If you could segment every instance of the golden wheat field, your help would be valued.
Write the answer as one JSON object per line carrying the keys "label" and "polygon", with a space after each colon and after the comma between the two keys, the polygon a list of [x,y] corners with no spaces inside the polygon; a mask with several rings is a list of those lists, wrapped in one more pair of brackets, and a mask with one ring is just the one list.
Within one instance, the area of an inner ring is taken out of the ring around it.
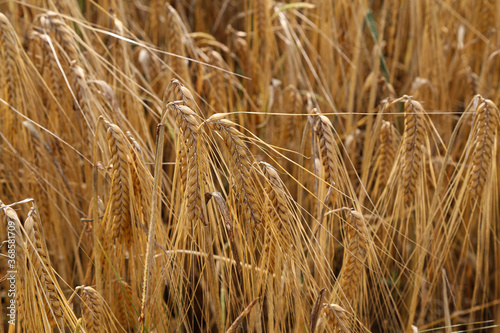
{"label": "golden wheat field", "polygon": [[500,1],[496,0],[232,0],[0,0],[0,281],[1,319],[0,332],[249,332],[256,333],[357,332],[500,332],[500,196],[498,130],[500,117]]}

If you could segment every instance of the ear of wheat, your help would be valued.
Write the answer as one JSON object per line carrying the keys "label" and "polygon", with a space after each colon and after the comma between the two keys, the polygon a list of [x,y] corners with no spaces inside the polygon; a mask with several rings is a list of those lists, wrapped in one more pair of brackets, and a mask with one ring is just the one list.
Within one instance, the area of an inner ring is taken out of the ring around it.
{"label": "ear of wheat", "polygon": [[226,119],[222,119],[223,115],[216,114],[209,118],[206,123],[210,128],[220,134],[228,151],[233,167],[231,171],[235,184],[235,190],[238,202],[243,204],[245,220],[254,227],[261,222],[261,206],[255,194],[258,189],[252,175],[252,165],[251,154],[243,140],[244,136],[241,132],[236,129],[236,124]]}
{"label": "ear of wheat", "polygon": [[348,237],[348,244],[345,250],[344,259],[339,281],[334,292],[337,302],[325,306],[324,311],[329,323],[334,330],[340,332],[349,332],[351,328],[348,313],[355,314],[356,304],[356,294],[360,287],[362,282],[362,275],[365,264],[365,261],[368,249],[368,236],[363,216],[358,212],[354,210],[349,210],[347,219]]}
{"label": "ear of wheat", "polygon": [[28,254],[25,238],[22,233],[22,227],[18,216],[14,209],[5,206],[1,200],[0,203],[0,208],[3,208],[6,224],[9,230],[15,230],[15,250],[16,258],[15,260],[17,273],[16,284],[16,299],[15,299],[18,317],[17,319],[20,327],[24,330],[26,330],[28,326],[25,319],[27,310],[26,304],[26,278],[28,266],[27,258]]}
{"label": "ear of wheat", "polygon": [[330,202],[333,208],[336,204],[338,195],[340,182],[339,181],[339,172],[338,167],[339,163],[337,154],[338,148],[333,133],[331,121],[326,116],[322,115],[315,109],[311,113],[314,118],[314,127],[313,129],[319,143],[319,151],[324,174],[324,179],[328,185],[333,188],[330,197]]}
{"label": "ear of wheat", "polygon": [[165,6],[167,14],[166,19],[167,30],[168,34],[167,39],[167,50],[173,54],[170,58],[170,62],[173,70],[174,77],[181,79],[187,86],[191,86],[190,78],[188,70],[187,61],[185,58],[186,55],[185,48],[186,50],[185,41],[188,37],[184,32],[187,30],[182,26],[182,21],[177,12],[170,4],[166,4]]}
{"label": "ear of wheat", "polygon": [[205,154],[198,149],[201,147],[199,128],[198,130],[199,122],[196,117],[196,113],[192,109],[185,105],[178,105],[173,103],[169,103],[168,108],[174,115],[177,126],[182,132],[184,141],[179,149],[186,149],[185,163],[186,169],[181,171],[186,173],[186,177],[183,179],[185,188],[185,196],[187,199],[187,206],[189,219],[193,225],[199,222],[206,223],[202,213],[201,178],[203,174],[204,163],[203,158]]}
{"label": "ear of wheat", "polygon": [[130,247],[132,237],[131,226],[130,203],[130,187],[129,180],[130,168],[129,153],[130,149],[128,146],[126,137],[122,130],[115,124],[108,123],[107,135],[109,148],[111,152],[112,178],[111,188],[112,190],[110,199],[111,203],[110,210],[108,214],[111,229],[114,237],[118,242],[123,243]]}
{"label": "ear of wheat", "polygon": [[291,250],[290,245],[292,244],[291,225],[291,215],[286,203],[286,193],[281,180],[276,170],[268,163],[263,162],[261,163],[264,176],[266,180],[266,193],[268,201],[268,213],[269,219],[266,223],[265,229],[267,242],[265,240],[264,255],[264,260],[269,260],[269,271],[274,273],[276,261],[280,256],[277,251],[284,254],[281,256],[291,255]]}
{"label": "ear of wheat", "polygon": [[387,121],[383,121],[380,132],[380,148],[378,158],[377,160],[378,172],[376,184],[380,187],[385,187],[387,183],[389,176],[394,164],[395,153],[395,130],[392,124]]}
{"label": "ear of wheat", "polygon": [[423,153],[422,146],[424,143],[425,128],[424,127],[424,109],[420,103],[409,98],[404,102],[405,122],[405,129],[403,137],[402,169],[403,187],[403,196],[405,204],[410,204],[415,197],[417,182],[422,166],[422,161]]}
{"label": "ear of wheat", "polygon": [[105,310],[104,301],[102,297],[96,290],[91,287],[83,287],[81,292],[82,296],[82,317],[86,332],[101,332],[105,331],[105,325],[104,321],[105,317]]}
{"label": "ear of wheat", "polygon": [[478,107],[476,111],[476,124],[474,132],[476,135],[472,144],[473,148],[472,155],[472,164],[471,177],[469,181],[469,188],[471,192],[471,196],[481,198],[484,186],[487,179],[490,168],[493,152],[494,142],[496,135],[500,115],[497,107],[491,100],[485,99]]}
{"label": "ear of wheat", "polygon": [[27,236],[30,242],[28,246],[29,259],[33,266],[39,280],[41,295],[41,300],[45,306],[45,310],[49,316],[54,325],[60,328],[63,328],[63,311],[59,294],[55,284],[55,277],[52,271],[52,267],[49,258],[40,220],[36,211],[32,208],[28,214],[28,216],[25,222],[25,228]]}

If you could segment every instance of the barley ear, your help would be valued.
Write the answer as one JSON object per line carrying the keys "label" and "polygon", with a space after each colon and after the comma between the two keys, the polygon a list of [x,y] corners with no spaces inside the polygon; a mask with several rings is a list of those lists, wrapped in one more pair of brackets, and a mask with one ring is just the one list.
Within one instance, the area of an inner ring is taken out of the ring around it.
{"label": "barley ear", "polygon": [[499,121],[499,111],[496,105],[490,100],[487,99],[479,105],[476,111],[475,137],[472,145],[473,149],[472,156],[472,165],[471,177],[469,181],[469,187],[472,197],[481,198],[485,184],[487,180],[492,158],[495,139]]}
{"label": "barley ear", "polygon": [[416,185],[422,166],[423,148],[425,131],[424,124],[424,119],[425,111],[420,103],[409,98],[407,98],[404,104],[405,124],[405,128],[403,138],[402,167],[403,189],[403,196],[405,204],[411,204],[416,194]]}
{"label": "barley ear", "polygon": [[32,263],[38,277],[41,289],[43,302],[45,303],[45,307],[50,319],[54,321],[58,327],[62,327],[63,323],[63,313],[61,303],[55,283],[55,277],[52,271],[52,267],[50,262],[39,216],[33,207],[28,214],[25,223],[25,228],[30,244],[28,247],[29,257],[30,262]]}

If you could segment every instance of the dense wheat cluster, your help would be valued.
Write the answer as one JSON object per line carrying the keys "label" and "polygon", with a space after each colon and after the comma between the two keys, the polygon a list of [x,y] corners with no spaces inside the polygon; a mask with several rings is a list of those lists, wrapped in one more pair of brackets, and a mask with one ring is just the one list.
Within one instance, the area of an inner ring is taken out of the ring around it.
{"label": "dense wheat cluster", "polygon": [[417,332],[500,331],[500,220],[498,130],[500,122],[500,1],[490,0],[346,0],[332,1],[212,0],[0,0],[0,273],[1,332]]}

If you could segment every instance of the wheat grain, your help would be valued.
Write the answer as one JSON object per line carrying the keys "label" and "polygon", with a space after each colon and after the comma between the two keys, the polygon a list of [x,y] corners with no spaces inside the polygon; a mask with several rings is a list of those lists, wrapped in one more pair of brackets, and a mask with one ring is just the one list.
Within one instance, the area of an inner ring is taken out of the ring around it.
{"label": "wheat grain", "polygon": [[236,263],[238,272],[241,274],[242,270],[238,252],[233,231],[234,227],[233,223],[231,222],[230,213],[221,194],[218,192],[205,193],[205,198],[207,202],[213,197],[217,204],[219,208],[228,236],[231,248],[233,254],[233,258]]}
{"label": "wheat grain", "polygon": [[60,81],[61,77],[59,68],[56,60],[56,56],[51,48],[52,41],[49,35],[37,33],[36,31],[32,31],[32,35],[34,39],[39,39],[42,47],[42,53],[45,61],[43,63],[47,71],[48,79],[46,80],[49,88],[55,99],[50,96],[48,98],[51,108],[47,111],[56,111],[59,106],[63,104],[64,98],[64,93],[63,86]]}
{"label": "wheat grain", "polygon": [[[194,100],[191,93],[180,81],[176,79],[172,79],[169,83],[165,92],[164,99],[166,101],[175,103],[175,104],[187,106],[192,109],[194,104]],[[178,158],[180,170],[181,184],[181,192],[185,194],[185,185],[187,182],[187,173],[188,169],[187,160],[187,150],[183,148],[183,144],[181,144],[180,148],[178,151]],[[185,133],[180,131],[178,141],[184,143],[186,142]]]}
{"label": "wheat grain", "polygon": [[348,161],[347,166],[347,170],[351,180],[352,184],[357,184],[359,172],[361,165],[360,147],[362,144],[361,134],[361,130],[355,129],[345,138],[344,143],[344,152],[345,160]]}
{"label": "wheat grain", "polygon": [[268,15],[268,4],[267,0],[255,0],[254,23],[255,36],[259,38],[260,41],[266,41],[266,25],[269,18]]}
{"label": "wheat grain", "polygon": [[75,114],[82,138],[90,144],[93,140],[91,131],[85,130],[84,123],[89,128],[97,122],[94,110],[96,107],[95,100],[95,96],[87,81],[84,69],[75,63],[70,66],[70,85],[75,97],[74,102],[73,100],[74,109],[80,111]]}

